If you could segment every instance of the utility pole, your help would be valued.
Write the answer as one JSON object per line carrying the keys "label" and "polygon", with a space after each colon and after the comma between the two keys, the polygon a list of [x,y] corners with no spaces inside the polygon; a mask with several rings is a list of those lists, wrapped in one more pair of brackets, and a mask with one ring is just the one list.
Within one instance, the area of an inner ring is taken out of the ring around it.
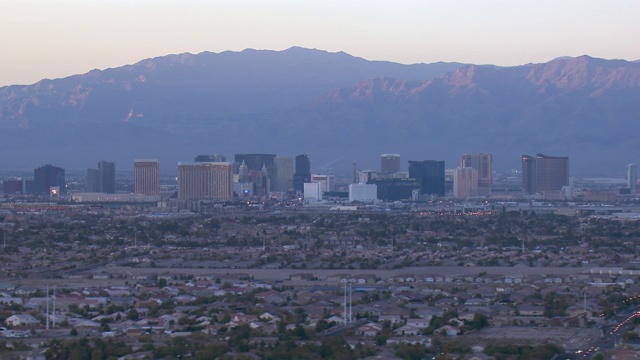
{"label": "utility pole", "polygon": [[345,327],[348,322],[347,307],[347,285],[346,278],[343,278],[344,284],[344,299],[343,303],[344,303],[344,321]]}
{"label": "utility pole", "polygon": [[46,330],[49,330],[49,286],[47,283],[46,288]]}
{"label": "utility pole", "polygon": [[55,328],[56,326],[56,285],[54,285],[53,296],[53,310],[52,327]]}
{"label": "utility pole", "polygon": [[350,281],[349,286],[349,323],[351,323],[353,322],[352,305],[352,284]]}

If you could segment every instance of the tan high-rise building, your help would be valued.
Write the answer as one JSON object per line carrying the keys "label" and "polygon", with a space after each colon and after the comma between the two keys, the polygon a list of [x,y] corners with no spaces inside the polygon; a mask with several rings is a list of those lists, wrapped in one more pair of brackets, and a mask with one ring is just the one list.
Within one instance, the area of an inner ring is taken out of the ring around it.
{"label": "tan high-rise building", "polygon": [[477,170],[478,186],[478,195],[490,197],[493,184],[493,154],[477,153],[472,154],[466,154],[462,155],[461,164],[461,168],[469,167]]}
{"label": "tan high-rise building", "polygon": [[201,162],[199,163],[178,163],[178,198],[183,200],[211,199],[216,200],[227,200],[232,198],[233,194],[233,165],[228,162]]}
{"label": "tan high-rise building", "polygon": [[294,162],[293,157],[275,157],[275,169],[276,175],[275,182],[275,186],[272,186],[276,191],[281,192],[286,192],[293,188]]}
{"label": "tan high-rise building", "polygon": [[159,164],[158,160],[134,160],[134,193],[136,194],[148,196],[159,196]]}
{"label": "tan high-rise building", "polygon": [[453,192],[455,198],[465,199],[477,196],[478,190],[478,172],[475,168],[469,167],[459,167],[454,170]]}

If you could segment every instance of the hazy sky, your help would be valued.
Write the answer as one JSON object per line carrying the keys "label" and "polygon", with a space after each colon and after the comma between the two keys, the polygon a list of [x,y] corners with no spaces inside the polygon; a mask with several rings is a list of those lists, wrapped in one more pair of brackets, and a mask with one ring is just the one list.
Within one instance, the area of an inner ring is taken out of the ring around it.
{"label": "hazy sky", "polygon": [[387,60],[404,63],[454,61],[479,64],[516,65],[532,62],[544,62],[559,56],[577,56],[585,54],[605,58],[640,59],[640,0],[447,0],[435,1],[313,0],[277,1],[111,0],[0,0],[0,85],[33,83],[43,78],[55,78],[133,63],[146,58],[181,52],[240,50],[247,48],[281,50],[294,46],[344,52],[371,60]]}

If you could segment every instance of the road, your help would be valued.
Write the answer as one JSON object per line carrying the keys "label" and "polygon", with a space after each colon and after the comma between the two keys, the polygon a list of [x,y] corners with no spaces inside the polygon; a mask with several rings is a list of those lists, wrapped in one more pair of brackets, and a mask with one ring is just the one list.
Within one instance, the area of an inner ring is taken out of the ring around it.
{"label": "road", "polygon": [[237,268],[210,269],[206,268],[172,268],[106,267],[101,269],[113,274],[129,273],[134,275],[145,274],[156,274],[171,273],[189,275],[214,274],[212,275],[241,273],[250,275],[256,280],[288,280],[291,274],[310,273],[322,280],[330,275],[343,274],[357,275],[372,274],[383,279],[393,276],[402,274],[425,275],[440,275],[444,276],[455,275],[476,275],[482,273],[490,275],[517,276],[534,275],[566,275],[582,273],[588,269],[575,267],[472,267],[450,266],[430,266],[428,267],[409,267],[397,269],[383,269],[379,270],[373,269],[283,269]]}

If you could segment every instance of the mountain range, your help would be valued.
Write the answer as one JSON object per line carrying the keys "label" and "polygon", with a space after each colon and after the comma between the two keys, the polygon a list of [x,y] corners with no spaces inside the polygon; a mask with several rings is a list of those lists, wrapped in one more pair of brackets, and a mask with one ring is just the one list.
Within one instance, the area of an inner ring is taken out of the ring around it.
{"label": "mountain range", "polygon": [[627,163],[640,161],[640,147],[636,136],[640,131],[640,62],[598,59],[587,56],[559,58],[546,63],[507,67],[453,63],[403,65],[390,62],[370,61],[347,54],[295,47],[283,51],[251,50],[232,52],[169,55],[141,61],[135,64],[52,80],[46,79],[31,85],[11,85],[0,89],[0,168],[28,168],[48,163],[72,169],[94,167],[98,160],[115,161],[119,169],[132,168],[134,158],[157,158],[164,170],[177,169],[177,161],[191,161],[196,154],[224,153],[231,160],[234,153],[275,153],[286,157],[308,152],[315,172],[348,172],[354,159],[361,168],[378,168],[380,153],[400,153],[405,165],[407,160],[444,159],[447,167],[457,167],[462,153],[493,152],[497,169],[519,168],[520,155],[540,153],[570,157],[571,170],[580,173],[623,173]]}

